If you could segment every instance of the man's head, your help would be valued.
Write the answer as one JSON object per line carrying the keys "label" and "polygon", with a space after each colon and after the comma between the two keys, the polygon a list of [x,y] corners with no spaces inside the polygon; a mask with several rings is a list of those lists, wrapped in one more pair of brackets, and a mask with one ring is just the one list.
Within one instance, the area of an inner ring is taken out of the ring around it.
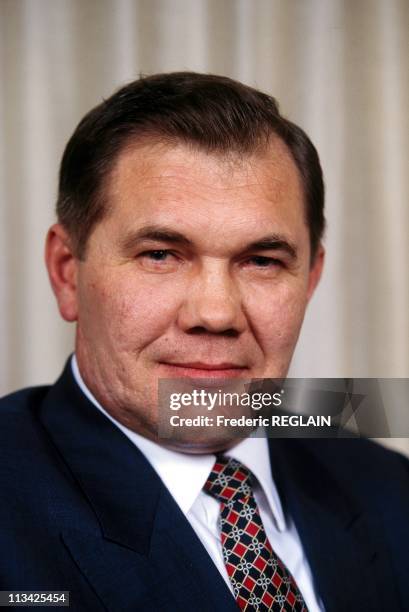
{"label": "man's head", "polygon": [[228,156],[232,154],[247,156],[259,150],[264,150],[273,136],[278,136],[287,146],[300,174],[303,186],[306,220],[309,230],[312,256],[316,253],[324,227],[324,190],[321,170],[316,150],[304,132],[297,126],[281,116],[276,101],[270,96],[225,77],[191,73],[172,73],[142,78],[127,85],[89,112],[81,121],[67,145],[61,164],[57,212],[59,220],[69,232],[79,257],[85,256],[87,239],[94,226],[103,216],[109,207],[106,197],[107,179],[120,153],[129,146],[144,141],[183,144],[210,153]]}
{"label": "man's head", "polygon": [[182,73],[148,77],[128,85],[93,110],[83,119],[67,146],[62,162],[57,210],[59,223],[50,229],[47,245],[47,265],[63,318],[77,322],[76,353],[85,382],[107,410],[127,426],[155,439],[157,418],[155,405],[158,378],[193,376],[258,378],[285,376],[298,336],[307,303],[319,279],[324,254],[320,243],[324,225],[322,175],[316,150],[301,129],[281,117],[273,98],[223,77]]}

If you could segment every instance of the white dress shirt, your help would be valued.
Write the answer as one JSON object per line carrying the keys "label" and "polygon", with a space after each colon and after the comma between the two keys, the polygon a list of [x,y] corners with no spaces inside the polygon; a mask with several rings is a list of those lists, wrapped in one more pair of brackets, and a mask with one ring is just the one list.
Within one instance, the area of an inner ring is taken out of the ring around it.
{"label": "white dress shirt", "polygon": [[[203,488],[215,461],[215,454],[193,455],[170,450],[138,434],[124,426],[107,413],[97,401],[83,381],[74,355],[72,359],[72,369],[75,380],[87,398],[137,446],[155,470],[189,522],[232,592],[232,587],[224,564],[218,524],[220,502],[204,492]],[[224,453],[243,463],[254,474],[256,480],[253,490],[267,536],[273,549],[292,574],[303,596],[309,612],[322,612],[324,608],[314,589],[311,571],[295,526],[291,519],[284,516],[279,496],[271,472],[267,439],[263,437],[242,439],[236,446]]]}

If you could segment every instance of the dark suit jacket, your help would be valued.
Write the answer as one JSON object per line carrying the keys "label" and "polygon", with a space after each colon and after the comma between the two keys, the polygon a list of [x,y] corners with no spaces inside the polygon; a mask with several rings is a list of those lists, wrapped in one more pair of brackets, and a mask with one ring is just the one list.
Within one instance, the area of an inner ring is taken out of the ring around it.
{"label": "dark suit jacket", "polygon": [[[215,566],[171,496],[145,458],[123,434],[88,401],[77,386],[68,365],[55,386],[27,389],[4,398],[0,403],[0,590],[70,590],[71,610],[92,611],[229,612],[237,609],[234,600]],[[409,472],[407,459],[364,440],[276,440],[269,441],[273,473],[286,511],[295,521],[311,567],[316,588],[328,612],[388,611],[409,610]]]}

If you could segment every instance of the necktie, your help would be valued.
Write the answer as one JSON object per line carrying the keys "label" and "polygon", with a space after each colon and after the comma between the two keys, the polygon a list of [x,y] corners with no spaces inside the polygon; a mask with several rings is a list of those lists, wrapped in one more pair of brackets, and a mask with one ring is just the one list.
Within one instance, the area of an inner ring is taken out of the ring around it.
{"label": "necktie", "polygon": [[242,610],[262,612],[269,610],[276,612],[308,612],[302,596],[290,572],[274,552],[265,532],[251,486],[251,472],[237,461],[226,457],[218,457],[204,488],[206,492],[221,502],[220,517],[220,527],[224,561],[237,603]]}

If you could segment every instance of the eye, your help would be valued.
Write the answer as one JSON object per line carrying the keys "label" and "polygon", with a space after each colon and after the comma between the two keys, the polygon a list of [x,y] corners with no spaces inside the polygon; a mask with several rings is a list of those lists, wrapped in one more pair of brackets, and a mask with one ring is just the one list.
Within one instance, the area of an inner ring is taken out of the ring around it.
{"label": "eye", "polygon": [[252,278],[269,279],[273,279],[278,278],[281,273],[286,267],[285,263],[280,259],[263,255],[254,255],[245,257],[241,264],[243,272]]}
{"label": "eye", "polygon": [[166,250],[156,250],[152,251],[148,251],[141,254],[141,256],[143,256],[148,258],[156,262],[160,262],[164,261],[171,255],[170,251]]}
{"label": "eye", "polygon": [[137,259],[141,267],[147,271],[158,272],[171,272],[176,270],[182,261],[171,251],[164,249],[153,250],[145,251],[137,255]]}
{"label": "eye", "polygon": [[279,267],[283,267],[283,262],[277,259],[265,256],[254,256],[246,260],[249,264],[259,268],[269,268],[278,266]]}

